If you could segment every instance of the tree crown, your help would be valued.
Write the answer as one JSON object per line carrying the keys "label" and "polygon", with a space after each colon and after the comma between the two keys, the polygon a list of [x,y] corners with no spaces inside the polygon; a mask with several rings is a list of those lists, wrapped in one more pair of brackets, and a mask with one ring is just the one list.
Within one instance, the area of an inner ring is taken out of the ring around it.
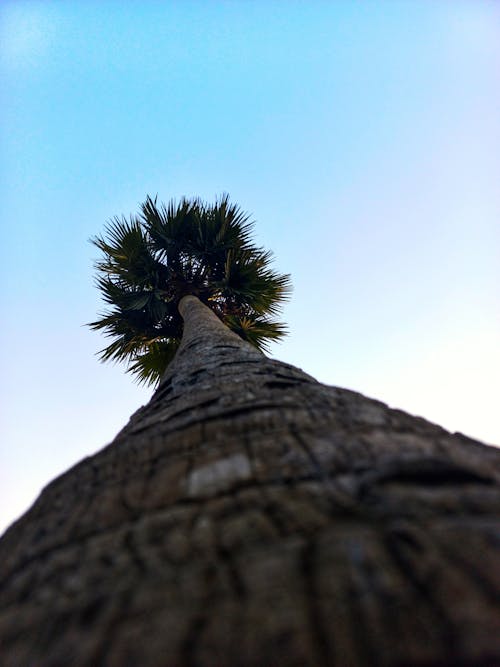
{"label": "tree crown", "polygon": [[211,308],[228,327],[259,349],[265,350],[269,341],[281,339],[286,331],[285,326],[274,319],[291,290],[290,277],[271,269],[272,253],[254,245],[251,239],[253,224],[250,217],[224,195],[212,205],[197,199],[181,199],[179,203],[159,204],[148,195],[138,214],[129,218],[116,217],[107,224],[103,234],[90,240],[103,253],[95,265],[97,272],[96,284],[109,308],[89,325],[92,329],[101,330],[113,341],[100,352],[101,360],[126,361],[130,372],[142,383],[157,383],[175,354],[182,336],[183,323],[177,307],[181,298],[188,294],[194,295]]}

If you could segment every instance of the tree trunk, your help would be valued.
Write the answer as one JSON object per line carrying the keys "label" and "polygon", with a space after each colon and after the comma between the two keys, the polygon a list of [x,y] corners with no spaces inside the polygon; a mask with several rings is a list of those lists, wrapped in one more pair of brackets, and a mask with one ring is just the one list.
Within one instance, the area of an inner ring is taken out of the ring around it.
{"label": "tree trunk", "polygon": [[499,563],[500,451],[347,390],[323,385],[295,367],[267,358],[230,331],[194,297],[184,297],[180,308],[186,324],[181,347],[149,404],[137,411],[112,443],[49,484],[30,510],[6,532],[0,543],[0,664],[10,667],[166,667],[417,666],[457,665],[474,667],[500,665]]}

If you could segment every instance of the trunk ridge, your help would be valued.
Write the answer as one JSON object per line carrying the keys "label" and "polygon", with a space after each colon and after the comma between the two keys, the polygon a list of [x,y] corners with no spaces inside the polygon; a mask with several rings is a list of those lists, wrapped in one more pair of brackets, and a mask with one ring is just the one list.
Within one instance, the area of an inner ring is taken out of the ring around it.
{"label": "trunk ridge", "polygon": [[31,509],[6,532],[0,541],[0,642],[3,667],[121,666],[162,667],[259,667],[266,665],[321,667],[436,667],[484,667],[500,664],[500,592],[498,527],[500,520],[500,451],[348,390],[323,385],[297,368],[266,357],[231,331],[195,297],[186,296],[178,306],[186,324],[181,346],[150,402],[138,411],[110,445],[84,460],[47,486]]}

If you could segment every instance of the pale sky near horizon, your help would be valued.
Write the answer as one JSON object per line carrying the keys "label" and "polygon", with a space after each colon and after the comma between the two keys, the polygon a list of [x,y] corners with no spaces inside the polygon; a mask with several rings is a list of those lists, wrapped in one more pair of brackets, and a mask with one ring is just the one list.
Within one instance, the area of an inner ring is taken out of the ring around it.
{"label": "pale sky near horizon", "polygon": [[1,275],[3,289],[0,475],[0,532],[32,504],[44,484],[111,440],[152,391],[136,386],[121,366],[101,365],[94,354],[106,342],[84,326],[101,308],[91,266],[97,252],[88,242],[113,215],[134,213],[148,193],[162,200],[194,194],[210,200],[224,191],[255,217],[257,242],[274,251],[278,269],[291,273],[295,291],[283,314],[291,332],[284,343],[273,347],[273,356],[300,367],[326,383],[350,388],[484,441],[500,445],[500,314],[499,310],[500,258],[500,3],[481,1],[231,1],[121,2],[4,0],[0,8],[1,151],[0,155]]}

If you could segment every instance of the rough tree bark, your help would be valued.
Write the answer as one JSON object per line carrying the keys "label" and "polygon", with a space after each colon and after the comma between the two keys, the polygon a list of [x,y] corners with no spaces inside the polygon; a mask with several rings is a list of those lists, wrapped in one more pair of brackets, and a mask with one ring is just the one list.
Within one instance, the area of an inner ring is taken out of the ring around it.
{"label": "rough tree bark", "polygon": [[499,564],[500,452],[351,391],[322,385],[298,369],[265,357],[230,331],[194,297],[184,297],[181,309],[186,322],[183,343],[150,403],[139,410],[111,444],[49,484],[31,509],[7,531],[0,543],[0,647],[2,666],[72,667],[279,666],[490,666],[500,664]]}

